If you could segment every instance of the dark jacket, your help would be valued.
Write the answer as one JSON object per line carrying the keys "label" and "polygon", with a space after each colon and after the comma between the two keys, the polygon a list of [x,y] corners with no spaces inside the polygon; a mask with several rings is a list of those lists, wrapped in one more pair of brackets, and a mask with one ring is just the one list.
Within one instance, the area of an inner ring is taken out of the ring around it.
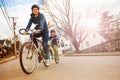
{"label": "dark jacket", "polygon": [[31,14],[31,18],[30,18],[27,26],[26,29],[29,29],[31,27],[32,23],[39,25],[38,26],[42,31],[43,32],[48,32],[48,28],[45,17],[44,16],[42,13],[39,13],[38,17],[35,17],[33,13]]}
{"label": "dark jacket", "polygon": [[53,37],[49,37],[49,41],[50,39],[53,45],[58,45],[58,37],[56,35]]}

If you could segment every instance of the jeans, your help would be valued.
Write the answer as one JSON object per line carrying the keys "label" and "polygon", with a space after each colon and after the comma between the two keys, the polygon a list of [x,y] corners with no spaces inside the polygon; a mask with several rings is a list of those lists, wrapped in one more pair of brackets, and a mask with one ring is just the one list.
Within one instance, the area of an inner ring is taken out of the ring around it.
{"label": "jeans", "polygon": [[40,32],[42,33],[32,34],[30,36],[31,40],[33,37],[33,41],[37,48],[38,48],[38,44],[36,40],[36,38],[42,37],[42,41],[43,39],[42,43],[45,53],[45,57],[46,59],[50,59],[50,56],[48,52],[48,44],[47,46],[49,36],[47,31],[46,33],[44,32],[45,33]]}

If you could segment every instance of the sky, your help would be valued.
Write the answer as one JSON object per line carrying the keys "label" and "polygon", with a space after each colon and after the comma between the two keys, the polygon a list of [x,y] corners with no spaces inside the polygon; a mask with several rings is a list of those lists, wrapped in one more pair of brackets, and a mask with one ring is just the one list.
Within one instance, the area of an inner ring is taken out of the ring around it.
{"label": "sky", "polygon": [[[90,16],[87,16],[88,17],[90,18],[86,21],[87,20],[83,20],[83,24],[85,24],[87,22],[89,26],[97,26],[97,25],[99,14],[97,13],[101,13],[107,10],[110,11],[111,14],[118,14],[120,9],[120,0],[71,0],[71,3],[74,8],[75,13],[81,14],[85,15],[83,17],[86,17],[87,14],[88,15]],[[6,6],[5,6],[8,12],[9,17],[19,17],[15,20],[17,21],[16,32],[18,35],[18,30],[21,28],[25,28],[27,24],[30,17],[31,10],[31,6],[34,4],[39,4],[39,1],[37,0],[3,0],[6,1]],[[12,36],[13,34],[8,26],[7,22],[6,22],[0,7],[0,29],[1,27],[0,32],[0,39],[3,38],[7,38]],[[88,27],[91,28],[96,28],[94,27]],[[11,21],[12,23],[12,20]]]}

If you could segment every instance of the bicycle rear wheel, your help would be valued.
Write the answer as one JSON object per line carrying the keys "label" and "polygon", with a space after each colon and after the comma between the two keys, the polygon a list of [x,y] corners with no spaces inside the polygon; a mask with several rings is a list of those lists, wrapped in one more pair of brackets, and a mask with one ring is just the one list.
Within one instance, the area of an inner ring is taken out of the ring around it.
{"label": "bicycle rear wheel", "polygon": [[49,67],[49,64],[48,66],[45,58],[45,51],[43,49],[41,55],[42,57],[43,63],[45,67]]}
{"label": "bicycle rear wheel", "polygon": [[36,64],[37,60],[36,62],[36,55],[34,53],[35,48],[34,47],[32,43],[33,42],[27,42],[23,44],[20,54],[20,64],[23,71],[28,74],[32,73],[34,71]]}
{"label": "bicycle rear wheel", "polygon": [[55,54],[55,63],[58,64],[60,59],[59,56],[59,54]]}

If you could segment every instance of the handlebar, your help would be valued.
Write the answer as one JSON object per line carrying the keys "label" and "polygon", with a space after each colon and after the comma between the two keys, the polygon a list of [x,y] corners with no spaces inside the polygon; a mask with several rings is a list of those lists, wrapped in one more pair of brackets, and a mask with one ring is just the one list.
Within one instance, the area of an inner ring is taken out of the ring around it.
{"label": "handlebar", "polygon": [[[23,28],[19,30],[19,33],[22,35],[29,35],[33,33],[38,33],[42,31],[38,28],[36,29],[37,28],[33,29],[27,29]],[[26,32],[26,33],[25,34],[25,32]]]}
{"label": "handlebar", "polygon": [[[41,29],[37,26],[33,29],[27,29],[23,28],[19,30],[19,33],[22,35],[30,35],[30,34],[35,32],[35,29],[37,32],[37,30],[41,32]],[[51,27],[47,27],[50,28],[54,26],[54,25],[49,26]],[[24,33],[26,30],[27,34]]]}
{"label": "handlebar", "polygon": [[[24,28],[23,28],[19,30],[19,33],[22,35],[29,35],[34,32],[32,31],[34,30],[28,29],[30,30],[27,30]],[[24,32],[26,31],[28,33],[25,34]]]}

